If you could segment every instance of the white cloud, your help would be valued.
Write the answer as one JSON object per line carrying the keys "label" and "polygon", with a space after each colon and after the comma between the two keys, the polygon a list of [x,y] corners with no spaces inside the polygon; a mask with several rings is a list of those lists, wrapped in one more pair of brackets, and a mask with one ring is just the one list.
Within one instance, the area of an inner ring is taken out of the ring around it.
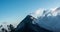
{"label": "white cloud", "polygon": [[52,13],[53,16],[57,16],[60,12],[60,7],[52,9],[51,13]]}
{"label": "white cloud", "polygon": [[37,9],[36,11],[31,14],[32,16],[36,18],[42,16],[44,9],[42,8]]}

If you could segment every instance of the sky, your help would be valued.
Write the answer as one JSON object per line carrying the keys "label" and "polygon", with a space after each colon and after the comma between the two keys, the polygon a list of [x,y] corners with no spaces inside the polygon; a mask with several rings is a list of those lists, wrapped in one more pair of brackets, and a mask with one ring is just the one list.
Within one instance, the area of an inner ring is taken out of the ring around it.
{"label": "sky", "polygon": [[0,0],[0,23],[7,24],[5,23],[10,23],[15,25],[23,20],[28,14],[32,13],[37,10],[37,9],[42,8],[48,9],[58,7],[60,6],[60,0]]}

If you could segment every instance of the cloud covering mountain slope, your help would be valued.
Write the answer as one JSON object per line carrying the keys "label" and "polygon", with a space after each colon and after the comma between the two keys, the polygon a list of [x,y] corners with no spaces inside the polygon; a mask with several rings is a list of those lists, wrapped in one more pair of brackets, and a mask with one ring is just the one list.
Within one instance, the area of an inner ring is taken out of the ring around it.
{"label": "cloud covering mountain slope", "polygon": [[60,32],[60,7],[58,7],[58,8],[50,10],[44,10],[41,16],[38,17],[37,20],[33,21],[36,23],[40,26],[46,29],[56,32]]}

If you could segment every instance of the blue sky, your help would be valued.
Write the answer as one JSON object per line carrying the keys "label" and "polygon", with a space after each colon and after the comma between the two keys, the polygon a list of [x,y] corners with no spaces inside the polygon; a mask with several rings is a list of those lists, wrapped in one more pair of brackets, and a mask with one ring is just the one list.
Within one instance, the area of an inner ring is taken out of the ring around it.
{"label": "blue sky", "polygon": [[37,9],[42,8],[48,9],[58,7],[60,6],[60,0],[0,0],[0,24],[2,22],[6,23],[4,22],[15,23],[22,21],[21,20],[25,18],[25,16],[32,12],[36,11]]}

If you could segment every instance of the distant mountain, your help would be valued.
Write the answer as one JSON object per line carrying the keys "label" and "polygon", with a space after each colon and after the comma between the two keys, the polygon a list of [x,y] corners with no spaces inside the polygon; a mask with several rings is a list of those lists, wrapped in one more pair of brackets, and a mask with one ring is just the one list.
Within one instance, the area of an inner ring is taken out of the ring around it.
{"label": "distant mountain", "polygon": [[[41,16],[36,18],[34,17],[38,15],[35,15],[31,16],[33,15],[27,15],[19,24],[16,29],[16,32],[60,32],[60,7],[59,7],[53,10],[46,10],[42,11],[42,13],[41,14],[43,15],[40,15]],[[38,11],[39,13],[39,11],[38,9],[37,14],[39,15]],[[41,11],[40,10],[40,12],[41,12]]]}

